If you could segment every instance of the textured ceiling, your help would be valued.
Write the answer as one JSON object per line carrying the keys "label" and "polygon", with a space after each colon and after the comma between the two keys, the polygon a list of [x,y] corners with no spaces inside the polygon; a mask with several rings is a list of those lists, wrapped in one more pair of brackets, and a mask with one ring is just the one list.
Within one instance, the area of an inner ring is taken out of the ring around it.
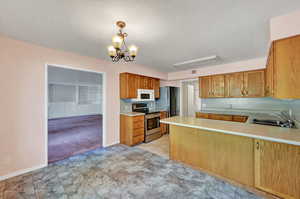
{"label": "textured ceiling", "polygon": [[129,35],[127,44],[133,43],[140,47],[137,63],[166,72],[176,71],[185,68],[173,68],[173,63],[214,55],[218,55],[220,62],[225,63],[258,57],[266,56],[269,39],[269,21],[271,17],[277,16],[300,9],[300,0],[294,0],[228,0],[224,1],[216,0],[84,0],[1,0],[0,13],[0,32],[14,38],[31,42],[54,48],[75,52],[80,54],[109,60],[105,49],[111,42],[112,35],[116,32],[115,21],[124,19],[127,23],[126,31]]}

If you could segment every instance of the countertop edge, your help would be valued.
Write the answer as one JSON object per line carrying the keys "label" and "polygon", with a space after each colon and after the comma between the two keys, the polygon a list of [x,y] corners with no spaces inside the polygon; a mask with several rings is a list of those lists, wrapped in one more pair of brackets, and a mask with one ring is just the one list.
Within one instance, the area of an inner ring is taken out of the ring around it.
{"label": "countertop edge", "polygon": [[205,130],[221,133],[227,134],[240,136],[247,137],[264,140],[270,141],[287,144],[293,145],[300,146],[300,142],[288,140],[278,138],[274,138],[263,136],[253,135],[245,133],[229,131],[219,129],[211,128],[200,126],[185,124],[175,122],[171,122],[160,120],[161,123],[166,124],[174,125],[179,126],[193,128]]}

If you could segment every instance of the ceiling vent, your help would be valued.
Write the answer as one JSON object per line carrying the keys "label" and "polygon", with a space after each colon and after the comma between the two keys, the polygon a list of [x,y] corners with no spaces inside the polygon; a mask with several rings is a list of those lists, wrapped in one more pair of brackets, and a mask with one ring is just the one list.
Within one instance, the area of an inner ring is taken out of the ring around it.
{"label": "ceiling vent", "polygon": [[212,56],[211,56],[200,58],[189,60],[173,64],[173,67],[177,69],[188,69],[197,67],[205,65],[208,65],[216,63],[219,59],[219,57],[215,55],[214,55]]}

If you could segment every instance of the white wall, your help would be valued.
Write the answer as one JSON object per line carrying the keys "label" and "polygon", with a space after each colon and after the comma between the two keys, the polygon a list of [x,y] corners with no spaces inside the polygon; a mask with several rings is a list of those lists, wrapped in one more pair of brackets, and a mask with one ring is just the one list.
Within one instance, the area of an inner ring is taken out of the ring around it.
{"label": "white wall", "polygon": [[[102,74],[96,73],[87,72],[78,70],[74,70],[56,67],[50,66],[48,68],[48,84],[61,85],[66,85],[71,86],[76,88],[75,93],[76,97],[75,101],[71,102],[48,102],[48,119],[60,118],[76,116],[89,115],[102,114],[103,112],[102,108],[103,96],[103,83]],[[99,88],[100,98],[98,102],[96,103],[81,104],[78,100],[79,90],[79,86],[95,86]]]}

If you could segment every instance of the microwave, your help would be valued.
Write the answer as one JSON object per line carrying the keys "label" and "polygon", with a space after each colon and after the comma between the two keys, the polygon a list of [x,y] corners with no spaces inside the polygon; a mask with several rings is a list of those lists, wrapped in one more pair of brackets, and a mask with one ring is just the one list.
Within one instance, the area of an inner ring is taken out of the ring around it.
{"label": "microwave", "polygon": [[146,89],[138,89],[137,92],[137,98],[133,100],[136,101],[154,101],[155,99],[155,94],[154,90]]}

